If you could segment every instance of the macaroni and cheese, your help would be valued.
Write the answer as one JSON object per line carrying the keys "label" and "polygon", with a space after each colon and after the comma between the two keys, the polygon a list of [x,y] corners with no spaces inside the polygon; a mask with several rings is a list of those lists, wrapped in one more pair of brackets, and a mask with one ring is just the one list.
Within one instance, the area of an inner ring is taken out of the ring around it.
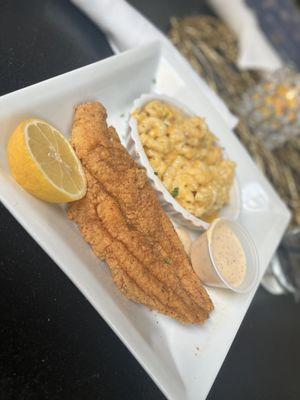
{"label": "macaroni and cheese", "polygon": [[195,116],[188,116],[175,106],[159,100],[154,100],[134,111],[133,116],[137,121],[139,135],[146,154],[155,172],[169,191],[182,206],[197,217],[208,217],[217,213],[229,200],[229,192],[233,182],[235,173],[235,162],[224,159],[222,149],[217,143],[218,139],[210,132],[203,118]]}

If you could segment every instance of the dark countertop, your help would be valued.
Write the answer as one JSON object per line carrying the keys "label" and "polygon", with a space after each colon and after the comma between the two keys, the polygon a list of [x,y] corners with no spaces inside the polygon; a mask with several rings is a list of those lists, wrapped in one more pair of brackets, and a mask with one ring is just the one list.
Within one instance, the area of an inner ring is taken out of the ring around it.
{"label": "dark countertop", "polygon": [[[5,209],[0,205],[1,224],[0,259],[0,316],[0,400],[58,399],[164,399],[163,395],[115,335],[78,290]],[[53,0],[8,1],[0,0],[0,93],[4,94],[28,85],[87,64],[110,55],[111,51],[100,31],[67,1]],[[300,360],[300,308],[290,296],[271,296],[261,287],[257,293],[208,398],[212,400],[219,399],[300,399],[300,386],[298,368]],[[195,13],[204,7],[196,1],[137,1],[133,2],[164,30],[168,29],[168,17],[173,13],[179,15]]]}

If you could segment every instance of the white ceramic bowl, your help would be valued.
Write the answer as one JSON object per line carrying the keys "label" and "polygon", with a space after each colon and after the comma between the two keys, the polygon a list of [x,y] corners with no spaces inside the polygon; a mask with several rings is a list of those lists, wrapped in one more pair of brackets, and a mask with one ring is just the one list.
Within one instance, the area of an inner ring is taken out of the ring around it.
{"label": "white ceramic bowl", "polygon": [[[148,158],[146,155],[138,133],[137,122],[135,118],[131,116],[132,112],[138,108],[142,107],[151,101],[157,99],[171,104],[182,110],[186,115],[194,115],[194,113],[181,103],[167,96],[153,93],[154,94],[144,94],[139,98],[135,100],[130,111],[129,126],[126,137],[126,147],[132,157],[142,166],[146,169],[147,175],[151,183],[156,190],[160,200],[166,212],[177,220],[181,224],[193,229],[207,229],[209,225],[206,221],[196,217],[180,205],[173,197],[161,181],[158,176],[156,176]],[[240,210],[240,194],[239,187],[236,177],[235,179],[230,192],[230,200],[228,204],[221,209],[220,213],[220,217],[234,220],[238,218]]]}

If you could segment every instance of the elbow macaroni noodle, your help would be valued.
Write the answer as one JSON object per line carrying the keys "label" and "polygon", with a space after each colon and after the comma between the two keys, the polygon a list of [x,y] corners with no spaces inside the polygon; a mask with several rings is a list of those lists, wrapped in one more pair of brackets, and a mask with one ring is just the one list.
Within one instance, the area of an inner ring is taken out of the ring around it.
{"label": "elbow macaroni noodle", "polygon": [[203,118],[195,116],[188,116],[174,106],[159,100],[153,100],[141,108],[134,111],[133,116],[137,121],[139,135],[146,154],[154,170],[170,193],[177,193],[176,200],[185,208],[197,217],[208,217],[216,214],[229,200],[229,192],[234,180],[235,170],[235,162],[223,158],[222,148],[217,143],[218,139],[210,132]]}

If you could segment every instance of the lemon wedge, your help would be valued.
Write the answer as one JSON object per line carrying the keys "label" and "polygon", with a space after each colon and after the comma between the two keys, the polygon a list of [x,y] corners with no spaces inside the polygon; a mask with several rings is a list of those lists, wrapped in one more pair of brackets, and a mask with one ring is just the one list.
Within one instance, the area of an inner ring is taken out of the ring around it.
{"label": "lemon wedge", "polygon": [[9,139],[7,150],[8,161],[13,176],[18,183],[27,191],[38,198],[48,202],[56,203],[69,202],[83,198],[86,192],[86,180],[82,166],[76,154],[68,140],[54,127],[47,122],[39,119],[32,118],[22,122],[18,126]]}

